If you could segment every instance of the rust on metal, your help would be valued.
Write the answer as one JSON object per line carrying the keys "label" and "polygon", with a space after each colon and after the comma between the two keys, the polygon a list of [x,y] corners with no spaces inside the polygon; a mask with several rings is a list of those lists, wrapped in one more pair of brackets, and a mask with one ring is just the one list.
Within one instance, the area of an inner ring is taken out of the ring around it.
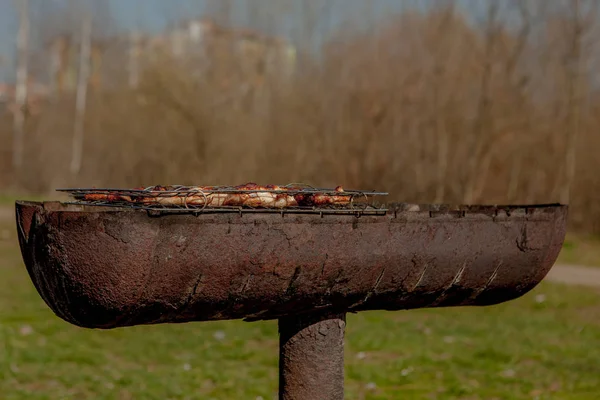
{"label": "rust on metal", "polygon": [[558,256],[565,234],[567,207],[562,205],[493,207],[459,207],[391,204],[383,216],[262,214],[151,215],[141,210],[45,203],[17,202],[16,209],[19,238],[23,259],[37,291],[56,315],[80,327],[105,329],[142,324],[233,319],[277,319],[302,313],[325,312],[339,313],[381,309],[392,310],[432,307],[492,305],[516,298],[531,290],[544,278]]}
{"label": "rust on metal", "polygon": [[279,371],[279,400],[302,400],[306,399],[343,400],[344,396],[344,339],[346,319],[344,313],[329,313],[325,312],[284,317],[279,320],[280,348]]}

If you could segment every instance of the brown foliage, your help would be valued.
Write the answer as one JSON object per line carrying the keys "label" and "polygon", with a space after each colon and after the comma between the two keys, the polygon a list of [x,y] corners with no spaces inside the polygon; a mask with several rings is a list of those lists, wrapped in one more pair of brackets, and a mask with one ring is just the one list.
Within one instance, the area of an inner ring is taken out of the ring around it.
{"label": "brown foliage", "polygon": [[[229,184],[250,181],[279,183],[304,182],[318,185],[387,190],[395,200],[412,202],[529,203],[568,201],[572,206],[571,227],[600,233],[600,159],[597,155],[600,138],[600,97],[592,85],[595,48],[593,41],[594,20],[581,18],[580,14],[514,7],[521,25],[508,29],[498,10],[490,6],[482,28],[467,21],[450,5],[430,12],[408,11],[381,24],[375,33],[366,36],[341,32],[323,47],[323,60],[301,59],[300,73],[290,80],[246,75],[237,56],[220,48],[216,60],[203,70],[194,62],[179,62],[164,54],[147,64],[137,89],[121,87],[91,93],[86,113],[83,169],[77,177],[69,174],[74,99],[66,95],[45,107],[41,114],[28,119],[25,168],[14,175],[16,183],[27,190],[46,191],[58,186],[132,186],[158,184]],[[4,143],[10,142],[10,126],[4,117],[0,131]]]}

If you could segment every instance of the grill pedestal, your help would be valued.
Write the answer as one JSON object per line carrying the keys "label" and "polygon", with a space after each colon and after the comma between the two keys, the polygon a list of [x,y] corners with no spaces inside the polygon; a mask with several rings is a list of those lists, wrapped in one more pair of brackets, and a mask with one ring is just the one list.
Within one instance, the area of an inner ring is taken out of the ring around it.
{"label": "grill pedestal", "polygon": [[310,314],[286,317],[279,319],[280,346],[279,377],[279,400],[344,400],[344,338],[346,319],[345,313],[328,313],[326,314]]}
{"label": "grill pedestal", "polygon": [[72,324],[85,328],[108,329],[134,325],[239,319],[250,321],[279,319],[280,340],[280,400],[343,400],[345,312],[463,306],[487,306],[513,300],[529,292],[546,276],[560,252],[566,231],[567,206],[556,205],[510,206],[466,206],[448,208],[432,205],[394,205],[383,215],[342,215],[208,212],[197,214],[153,214],[140,210],[62,204],[17,202],[16,214],[19,243],[28,273],[40,296],[57,316]]}

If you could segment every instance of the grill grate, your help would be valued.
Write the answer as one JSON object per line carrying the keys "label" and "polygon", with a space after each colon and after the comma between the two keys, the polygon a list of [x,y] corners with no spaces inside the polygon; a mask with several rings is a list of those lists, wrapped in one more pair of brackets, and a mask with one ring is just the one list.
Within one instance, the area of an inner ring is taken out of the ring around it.
{"label": "grill grate", "polygon": [[[128,189],[108,188],[82,188],[56,189],[67,193],[75,199],[65,204],[126,208],[144,210],[161,214],[166,213],[190,213],[194,214],[207,213],[272,213],[291,214],[346,214],[359,216],[364,215],[385,215],[388,209],[375,204],[370,199],[374,196],[383,196],[389,193],[376,191],[317,188],[303,184],[273,185],[263,187],[247,186],[252,184],[237,186],[215,186],[199,187],[178,185],[164,186],[152,186],[145,188]],[[303,204],[281,207],[238,205],[210,205],[208,200],[211,196],[244,194],[250,196],[253,192],[263,196],[268,193],[273,195],[284,194],[288,196],[333,196],[344,199],[346,204],[325,204],[319,205]],[[162,199],[178,199],[167,205],[157,203]]]}

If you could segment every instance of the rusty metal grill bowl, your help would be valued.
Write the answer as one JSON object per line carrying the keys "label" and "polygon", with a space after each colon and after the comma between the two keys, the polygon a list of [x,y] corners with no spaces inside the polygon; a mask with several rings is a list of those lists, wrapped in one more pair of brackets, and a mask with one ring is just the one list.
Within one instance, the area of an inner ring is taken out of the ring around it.
{"label": "rusty metal grill bowl", "polygon": [[16,202],[16,214],[22,255],[31,278],[41,296],[56,315],[73,324],[88,328],[113,328],[131,325],[228,319],[272,319],[320,310],[329,311],[393,310],[432,307],[492,305],[513,299],[529,291],[543,279],[557,258],[565,235],[567,207],[562,205],[449,207],[425,205],[390,204],[383,215],[340,215],[257,213],[219,213],[150,215],[144,210],[53,203]]}

